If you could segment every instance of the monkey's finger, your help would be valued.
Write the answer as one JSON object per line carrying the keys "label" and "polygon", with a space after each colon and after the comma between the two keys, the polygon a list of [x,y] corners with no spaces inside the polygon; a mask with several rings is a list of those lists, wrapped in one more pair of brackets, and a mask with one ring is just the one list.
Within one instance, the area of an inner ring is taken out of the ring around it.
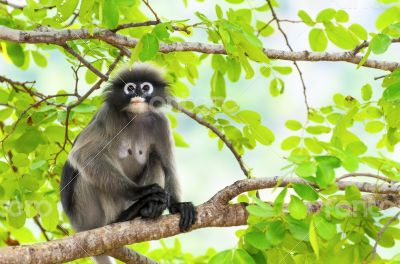
{"label": "monkey's finger", "polygon": [[195,223],[197,216],[197,212],[194,206],[193,205],[190,207],[191,219],[190,224],[189,228],[190,227]]}
{"label": "monkey's finger", "polygon": [[190,212],[188,207],[186,206],[181,206],[183,207],[181,213],[181,222],[182,222],[181,226],[181,230],[183,231],[187,231],[190,226]]}

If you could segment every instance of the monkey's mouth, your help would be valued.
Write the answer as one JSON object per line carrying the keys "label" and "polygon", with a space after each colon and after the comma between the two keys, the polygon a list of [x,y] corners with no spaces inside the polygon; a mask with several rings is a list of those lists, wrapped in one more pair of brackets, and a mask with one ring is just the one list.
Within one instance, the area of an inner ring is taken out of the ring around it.
{"label": "monkey's mouth", "polygon": [[131,97],[130,103],[133,105],[139,105],[145,102],[145,99],[141,97],[133,97],[132,99]]}

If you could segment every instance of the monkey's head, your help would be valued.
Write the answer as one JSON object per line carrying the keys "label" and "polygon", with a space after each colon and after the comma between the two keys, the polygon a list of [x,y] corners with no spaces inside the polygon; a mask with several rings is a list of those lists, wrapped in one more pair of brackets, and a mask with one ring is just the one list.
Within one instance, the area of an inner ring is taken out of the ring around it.
{"label": "monkey's head", "polygon": [[136,113],[142,113],[161,106],[167,102],[168,96],[168,83],[163,77],[161,71],[151,65],[144,64],[142,65],[135,65],[130,69],[125,69],[118,73],[110,82],[106,89],[105,100],[110,106],[114,107],[118,111],[126,111]]}

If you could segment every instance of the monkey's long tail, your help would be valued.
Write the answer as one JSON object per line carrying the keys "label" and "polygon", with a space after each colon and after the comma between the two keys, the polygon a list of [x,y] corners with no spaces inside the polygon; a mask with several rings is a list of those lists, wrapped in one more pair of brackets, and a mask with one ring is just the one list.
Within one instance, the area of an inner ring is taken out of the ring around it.
{"label": "monkey's long tail", "polygon": [[106,255],[100,255],[98,256],[94,256],[93,258],[96,264],[113,264],[113,262],[110,257],[109,257]]}

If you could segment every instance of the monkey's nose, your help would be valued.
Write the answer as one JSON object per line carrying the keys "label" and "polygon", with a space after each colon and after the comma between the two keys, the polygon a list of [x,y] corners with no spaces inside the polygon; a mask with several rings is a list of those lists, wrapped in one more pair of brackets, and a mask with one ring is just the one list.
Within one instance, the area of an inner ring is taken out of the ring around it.
{"label": "monkey's nose", "polygon": [[133,104],[137,104],[142,103],[146,100],[145,99],[141,97],[134,97],[132,98],[131,98],[130,102]]}

